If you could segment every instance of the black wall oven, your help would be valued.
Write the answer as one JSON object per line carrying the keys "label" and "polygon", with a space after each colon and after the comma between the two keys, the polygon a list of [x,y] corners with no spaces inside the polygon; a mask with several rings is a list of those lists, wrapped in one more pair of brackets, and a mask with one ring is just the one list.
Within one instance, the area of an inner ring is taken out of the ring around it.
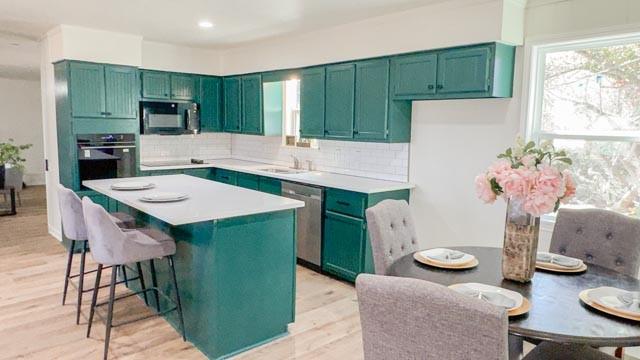
{"label": "black wall oven", "polygon": [[86,134],[77,136],[78,163],[80,182],[87,180],[132,177],[136,175],[136,149],[135,134]]}

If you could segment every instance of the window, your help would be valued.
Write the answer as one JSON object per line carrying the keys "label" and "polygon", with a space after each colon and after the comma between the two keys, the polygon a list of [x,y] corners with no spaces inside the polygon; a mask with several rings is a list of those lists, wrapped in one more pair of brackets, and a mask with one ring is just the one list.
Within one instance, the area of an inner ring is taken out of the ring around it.
{"label": "window", "polygon": [[572,168],[579,188],[572,204],[605,208],[640,217],[640,35],[533,47],[534,75],[528,128],[530,137],[539,141],[547,139],[552,141],[556,147],[566,149],[574,161]]}

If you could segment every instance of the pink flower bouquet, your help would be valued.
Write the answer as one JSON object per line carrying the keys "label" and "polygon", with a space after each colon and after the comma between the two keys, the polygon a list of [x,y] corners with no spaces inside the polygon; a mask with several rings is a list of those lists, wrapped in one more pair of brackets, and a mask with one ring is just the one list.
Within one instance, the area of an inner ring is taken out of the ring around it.
{"label": "pink flower bouquet", "polygon": [[523,140],[518,138],[515,146],[498,155],[498,160],[489,167],[486,172],[479,175],[475,178],[475,186],[478,197],[486,203],[492,203],[499,197],[521,203],[525,212],[535,217],[557,210],[560,204],[565,202],[575,194],[576,186],[571,174],[566,168],[573,163],[564,150],[557,151],[550,142],[543,142],[538,148],[533,140],[525,144]]}

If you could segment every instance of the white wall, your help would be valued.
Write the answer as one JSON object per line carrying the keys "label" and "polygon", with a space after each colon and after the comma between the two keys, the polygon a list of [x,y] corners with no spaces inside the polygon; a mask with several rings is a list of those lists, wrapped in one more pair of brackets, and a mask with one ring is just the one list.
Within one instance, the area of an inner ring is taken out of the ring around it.
{"label": "white wall", "polygon": [[199,49],[145,40],[142,43],[142,58],[141,67],[147,69],[203,74],[218,75],[222,72],[220,52],[215,50]]}
{"label": "white wall", "polygon": [[10,79],[0,78],[0,108],[2,112],[0,123],[0,142],[6,142],[8,138],[14,139],[16,144],[33,144],[31,148],[22,153],[27,160],[25,164],[25,182],[29,185],[44,184],[44,163],[43,132],[41,122],[41,105],[40,82],[32,80]]}
{"label": "white wall", "polygon": [[503,15],[514,16],[513,6],[505,13],[503,6],[505,1],[521,3],[515,0],[454,0],[383,16],[300,35],[292,35],[228,50],[223,53],[222,65],[224,74],[233,74],[304,66],[428,49],[500,40],[513,41],[517,40],[517,29],[522,27],[521,23],[517,24],[512,18],[503,19]]}

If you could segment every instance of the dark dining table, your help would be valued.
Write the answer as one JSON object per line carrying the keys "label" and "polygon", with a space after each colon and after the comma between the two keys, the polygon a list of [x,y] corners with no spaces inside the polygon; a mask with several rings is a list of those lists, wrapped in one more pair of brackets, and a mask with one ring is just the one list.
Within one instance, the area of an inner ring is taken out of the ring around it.
{"label": "dark dining table", "polygon": [[414,260],[413,254],[406,255],[395,261],[389,268],[388,275],[421,279],[447,286],[452,284],[474,282],[497,286],[515,291],[527,298],[531,304],[530,312],[509,319],[509,334],[516,337],[565,343],[574,343],[600,347],[627,347],[640,345],[640,323],[606,314],[590,307],[580,301],[578,295],[582,290],[604,286],[611,286],[633,291],[640,291],[640,280],[597,265],[589,264],[586,272],[574,274],[566,273],[556,273],[537,270],[530,283],[521,283],[504,279],[501,270],[501,248],[485,247],[451,247],[454,249],[475,255],[480,264],[473,269],[463,270],[447,270],[429,266]]}

